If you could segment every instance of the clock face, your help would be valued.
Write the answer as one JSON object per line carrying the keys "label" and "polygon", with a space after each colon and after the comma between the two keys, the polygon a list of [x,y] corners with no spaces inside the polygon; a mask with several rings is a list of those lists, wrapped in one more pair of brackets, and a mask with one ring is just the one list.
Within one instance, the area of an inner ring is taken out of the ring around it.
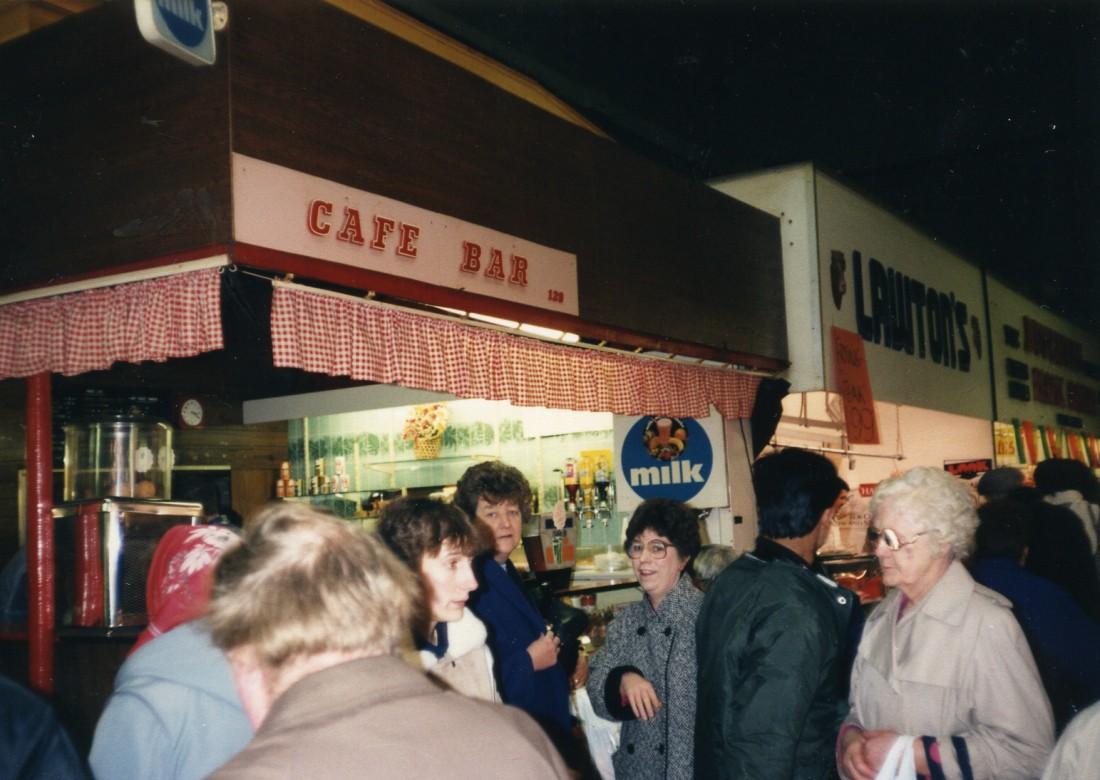
{"label": "clock face", "polygon": [[204,414],[204,410],[201,402],[196,399],[192,398],[184,401],[180,408],[180,419],[182,423],[187,426],[194,427],[201,425]]}

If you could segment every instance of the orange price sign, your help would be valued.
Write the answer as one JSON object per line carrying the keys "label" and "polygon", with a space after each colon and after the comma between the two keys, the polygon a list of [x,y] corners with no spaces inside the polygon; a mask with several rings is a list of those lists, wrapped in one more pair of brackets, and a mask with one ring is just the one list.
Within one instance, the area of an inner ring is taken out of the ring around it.
{"label": "orange price sign", "polygon": [[852,444],[879,444],[879,438],[873,397],[862,339],[859,334],[833,326],[831,330],[834,362],[834,372],[838,390],[843,400],[848,441]]}

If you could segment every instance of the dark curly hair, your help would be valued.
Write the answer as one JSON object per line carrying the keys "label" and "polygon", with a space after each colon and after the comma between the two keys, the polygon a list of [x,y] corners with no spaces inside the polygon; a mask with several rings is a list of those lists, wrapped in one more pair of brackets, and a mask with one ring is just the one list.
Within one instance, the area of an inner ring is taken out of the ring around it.
{"label": "dark curly hair", "polygon": [[486,549],[486,541],[479,525],[475,523],[458,507],[435,499],[406,497],[392,501],[383,508],[377,528],[378,537],[410,568],[418,572],[422,557],[437,555],[445,543],[455,544],[464,554],[475,556]]}
{"label": "dark curly hair", "polygon": [[532,493],[527,479],[518,469],[500,462],[492,461],[477,464],[468,468],[459,480],[453,500],[456,505],[472,518],[475,518],[479,497],[493,504],[514,500],[520,510],[524,520],[529,519],[531,511]]}
{"label": "dark curly hair", "polygon": [[626,528],[624,549],[629,547],[634,540],[648,529],[668,539],[676,548],[682,558],[689,561],[687,572],[692,573],[691,561],[699,552],[701,545],[697,513],[691,506],[683,502],[664,498],[653,498],[645,501],[635,509]]}

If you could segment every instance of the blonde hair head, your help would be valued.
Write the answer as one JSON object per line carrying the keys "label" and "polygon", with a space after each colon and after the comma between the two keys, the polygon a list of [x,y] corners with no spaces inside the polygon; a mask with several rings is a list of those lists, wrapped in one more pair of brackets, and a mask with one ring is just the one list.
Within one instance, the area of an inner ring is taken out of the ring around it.
{"label": "blonde hair head", "polygon": [[207,617],[214,643],[226,652],[249,645],[261,663],[275,670],[290,660],[330,652],[372,655],[393,654],[408,638],[413,617],[424,606],[419,580],[386,546],[363,529],[301,504],[284,502],[261,509],[238,543],[223,555],[215,571],[214,589]]}

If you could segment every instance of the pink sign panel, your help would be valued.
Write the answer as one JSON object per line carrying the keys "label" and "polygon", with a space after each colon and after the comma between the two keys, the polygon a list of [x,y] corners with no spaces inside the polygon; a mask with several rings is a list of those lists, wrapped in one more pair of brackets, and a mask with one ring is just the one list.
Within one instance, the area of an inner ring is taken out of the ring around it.
{"label": "pink sign panel", "polygon": [[575,255],[412,205],[235,153],[233,170],[234,238],[240,242],[335,262],[574,315],[579,314]]}

